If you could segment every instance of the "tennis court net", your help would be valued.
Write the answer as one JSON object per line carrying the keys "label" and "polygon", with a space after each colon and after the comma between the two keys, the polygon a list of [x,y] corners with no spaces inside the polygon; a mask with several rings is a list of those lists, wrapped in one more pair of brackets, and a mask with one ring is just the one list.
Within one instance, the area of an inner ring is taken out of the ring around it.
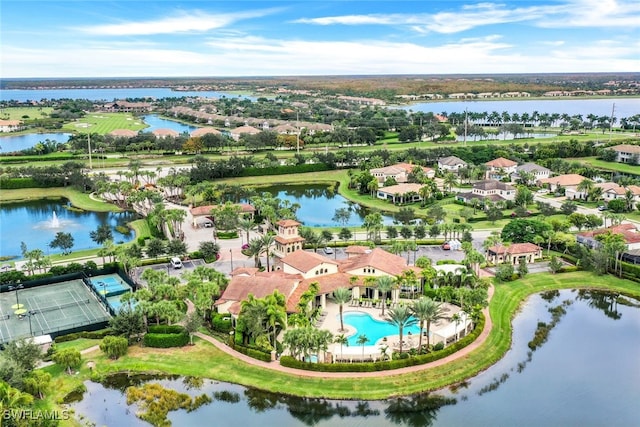
{"label": "tennis court net", "polygon": [[91,299],[87,298],[89,299],[78,301],[70,302],[68,303],[58,304],[54,306],[43,307],[39,307],[34,311],[41,312],[47,312],[60,310],[64,308],[76,306],[80,307],[91,303]]}

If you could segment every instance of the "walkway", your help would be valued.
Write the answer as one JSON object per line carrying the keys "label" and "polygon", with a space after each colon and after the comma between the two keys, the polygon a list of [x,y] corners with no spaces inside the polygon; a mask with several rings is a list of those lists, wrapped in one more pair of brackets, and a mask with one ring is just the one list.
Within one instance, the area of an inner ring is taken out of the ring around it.
{"label": "walkway", "polygon": [[[194,334],[200,338],[212,344],[220,350],[230,355],[251,365],[284,373],[300,377],[321,378],[342,378],[365,377],[383,377],[422,371],[431,368],[444,365],[452,361],[462,358],[478,348],[486,341],[492,329],[492,322],[490,317],[488,307],[483,310],[485,318],[485,326],[482,332],[474,342],[453,354],[430,363],[384,371],[366,372],[322,372],[302,370],[283,366],[276,362],[264,362],[250,357],[236,351],[229,346],[207,335],[198,332]],[[494,287],[490,286],[488,292],[490,301],[494,292]]]}

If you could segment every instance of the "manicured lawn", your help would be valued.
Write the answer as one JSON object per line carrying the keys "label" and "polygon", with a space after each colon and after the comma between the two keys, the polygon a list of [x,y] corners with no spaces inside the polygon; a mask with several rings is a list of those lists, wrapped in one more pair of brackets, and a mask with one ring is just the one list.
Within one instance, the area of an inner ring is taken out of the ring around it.
{"label": "manicured lawn", "polygon": [[[53,111],[53,107],[9,107],[0,109],[0,119],[17,120],[21,120],[38,119],[47,117]],[[28,116],[28,118],[23,118],[24,116]]]}
{"label": "manicured lawn", "polygon": [[0,203],[19,202],[35,200],[54,200],[62,198],[66,198],[76,207],[84,210],[100,212],[118,212],[122,210],[112,204],[91,198],[88,193],[84,193],[69,187],[56,187],[52,188],[32,188],[4,190],[0,191]]}
{"label": "manicured lawn", "polygon": [[62,129],[82,133],[89,132],[104,135],[116,129],[126,129],[138,131],[148,127],[141,119],[136,118],[132,115],[128,113],[88,113],[85,117],[64,125]]}
{"label": "manicured lawn", "polygon": [[569,161],[576,161],[590,165],[593,167],[604,170],[636,175],[640,175],[640,167],[636,165],[614,162],[609,162],[598,159],[595,157],[586,157],[582,158],[578,158],[566,159]]}
{"label": "manicured lawn", "polygon": [[[509,283],[496,285],[494,296],[490,305],[490,311],[494,326],[487,340],[480,348],[466,356],[440,367],[433,367],[416,373],[395,375],[376,378],[359,378],[357,372],[346,378],[332,379],[299,377],[258,368],[239,361],[205,342],[197,340],[197,345],[180,349],[157,349],[132,347],[128,355],[116,361],[106,360],[100,352],[84,358],[98,363],[95,370],[98,374],[122,371],[152,371],[183,375],[193,375],[255,387],[276,392],[284,392],[302,396],[335,398],[376,399],[437,389],[475,375],[500,359],[510,347],[512,330],[511,321],[523,300],[531,294],[554,289],[589,288],[608,289],[640,297],[640,286],[634,282],[618,279],[612,276],[598,276],[585,272],[574,272],[555,275],[545,274],[530,275],[523,279]],[[62,373],[55,380],[66,379],[75,383],[79,377],[70,378]],[[63,382],[60,388],[69,389]],[[85,370],[80,377],[89,375]]]}
{"label": "manicured lawn", "polygon": [[84,350],[100,344],[101,340],[99,339],[92,339],[80,338],[75,340],[60,343],[56,343],[55,346],[56,350],[59,351],[70,348],[77,349],[79,352]]}

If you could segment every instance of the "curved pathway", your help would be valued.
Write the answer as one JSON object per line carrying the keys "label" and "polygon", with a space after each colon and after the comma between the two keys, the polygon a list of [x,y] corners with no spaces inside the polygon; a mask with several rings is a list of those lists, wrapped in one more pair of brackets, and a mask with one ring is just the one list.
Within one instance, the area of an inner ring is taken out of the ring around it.
{"label": "curved pathway", "polygon": [[[237,359],[241,360],[251,365],[284,373],[300,377],[321,378],[353,378],[354,376],[361,377],[382,377],[415,372],[421,371],[446,364],[452,361],[463,357],[475,350],[485,342],[492,329],[492,323],[489,312],[488,307],[483,310],[485,318],[485,325],[482,332],[474,342],[455,353],[441,359],[425,364],[383,371],[367,372],[321,372],[298,369],[283,366],[276,362],[264,362],[250,357],[236,351],[228,345],[221,342],[207,335],[198,332],[194,334],[200,338],[212,344],[222,351]],[[488,290],[489,302],[494,294],[494,287],[490,286]]]}

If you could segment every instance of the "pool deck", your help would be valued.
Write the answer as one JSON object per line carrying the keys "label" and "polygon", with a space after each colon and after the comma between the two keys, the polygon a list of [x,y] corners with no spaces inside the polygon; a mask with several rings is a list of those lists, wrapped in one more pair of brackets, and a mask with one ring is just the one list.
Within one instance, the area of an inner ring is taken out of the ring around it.
{"label": "pool deck", "polygon": [[[461,311],[460,307],[444,302],[446,320],[445,318],[431,325],[431,344],[443,341],[443,337],[451,337],[465,329],[466,322],[456,325],[449,321],[450,316]],[[340,332],[339,305],[328,300],[324,315],[324,319],[317,322],[316,326],[330,331],[336,336],[342,334],[348,337],[358,332],[354,328],[345,323],[345,330]],[[399,349],[399,335],[388,335],[386,343],[381,340],[371,345],[364,345],[364,360],[379,360],[381,356],[381,347],[388,345],[387,355]],[[363,360],[363,345],[351,346],[333,344],[328,348],[334,357],[341,360]],[[367,313],[377,320],[384,321],[389,309],[385,309],[385,317],[383,317],[381,309],[365,307],[352,307],[345,303],[343,307],[343,314],[351,312]],[[419,336],[404,334],[403,339],[403,351],[418,347]],[[426,337],[423,337],[423,344],[426,344]],[[402,301],[410,305],[410,300]]]}

